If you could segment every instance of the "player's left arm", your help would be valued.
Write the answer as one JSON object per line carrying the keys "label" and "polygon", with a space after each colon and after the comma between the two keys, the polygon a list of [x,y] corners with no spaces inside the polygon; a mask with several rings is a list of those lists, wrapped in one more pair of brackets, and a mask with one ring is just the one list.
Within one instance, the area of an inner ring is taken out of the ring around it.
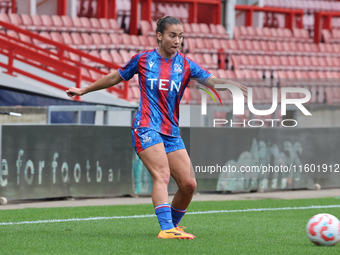
{"label": "player's left arm", "polygon": [[[215,88],[215,84],[226,84],[235,86],[239,88],[242,92],[245,97],[247,97],[247,87],[237,82],[229,80],[216,78],[215,76],[212,76],[204,83],[211,87]],[[227,89],[220,88],[216,88],[216,90],[223,91]]]}

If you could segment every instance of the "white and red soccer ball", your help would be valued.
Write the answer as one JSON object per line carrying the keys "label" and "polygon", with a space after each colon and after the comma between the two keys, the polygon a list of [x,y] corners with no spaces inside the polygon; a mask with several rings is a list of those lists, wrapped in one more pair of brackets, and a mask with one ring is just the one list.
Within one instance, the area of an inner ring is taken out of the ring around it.
{"label": "white and red soccer ball", "polygon": [[340,240],[340,223],[338,219],[334,216],[330,214],[322,213],[314,216],[308,221],[306,229],[307,230],[307,234],[310,240],[315,244],[319,246],[333,246],[337,244]]}

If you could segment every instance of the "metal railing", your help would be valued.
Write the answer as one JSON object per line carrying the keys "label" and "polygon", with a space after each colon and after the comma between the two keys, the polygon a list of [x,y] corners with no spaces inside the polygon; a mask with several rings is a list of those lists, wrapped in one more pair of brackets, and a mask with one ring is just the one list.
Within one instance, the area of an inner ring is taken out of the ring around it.
{"label": "metal railing", "polygon": [[109,117],[108,112],[111,111],[131,111],[131,115],[133,119],[134,114],[137,109],[137,107],[130,107],[112,106],[98,105],[90,106],[92,105],[78,106],[74,106],[64,105],[62,106],[48,106],[47,121],[48,124],[51,124],[51,116],[52,112],[73,112],[75,113],[74,120],[74,124],[81,124],[81,113],[84,112],[94,112],[101,111],[104,113],[103,118],[103,125],[108,125],[109,121]]}

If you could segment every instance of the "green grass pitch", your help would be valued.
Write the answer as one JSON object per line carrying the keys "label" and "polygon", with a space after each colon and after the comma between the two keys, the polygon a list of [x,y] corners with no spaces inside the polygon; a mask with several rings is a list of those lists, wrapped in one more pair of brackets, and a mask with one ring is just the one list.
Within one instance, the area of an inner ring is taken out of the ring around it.
{"label": "green grass pitch", "polygon": [[[83,218],[143,215],[154,215],[153,205],[141,205],[107,206],[5,210],[0,210],[0,224],[11,222],[16,223],[28,220],[29,224],[0,225],[0,254],[163,254],[304,254],[340,254],[340,244],[333,247],[318,247],[311,243],[307,237],[305,228],[308,221],[313,215],[320,213],[329,213],[340,218],[340,208],[281,210],[245,211],[198,214],[188,214],[182,220],[181,224],[187,227],[187,232],[192,233],[198,237],[193,240],[166,240],[158,239],[157,235],[160,230],[156,217],[119,218],[41,223],[33,222],[39,220],[47,220]],[[267,199],[263,200],[192,202],[187,212],[229,210],[242,210],[262,208],[306,207],[314,205],[340,205],[340,198],[324,198],[320,199],[275,200]]]}

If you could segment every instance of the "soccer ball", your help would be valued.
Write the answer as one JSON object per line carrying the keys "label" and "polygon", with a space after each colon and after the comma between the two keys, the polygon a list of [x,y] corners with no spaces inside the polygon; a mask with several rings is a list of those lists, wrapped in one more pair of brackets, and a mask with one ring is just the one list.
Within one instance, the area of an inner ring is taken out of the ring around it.
{"label": "soccer ball", "polygon": [[310,240],[315,244],[319,246],[333,246],[337,244],[340,240],[340,223],[338,219],[334,216],[330,214],[322,213],[314,216],[308,221],[306,229],[307,230],[307,234]]}

